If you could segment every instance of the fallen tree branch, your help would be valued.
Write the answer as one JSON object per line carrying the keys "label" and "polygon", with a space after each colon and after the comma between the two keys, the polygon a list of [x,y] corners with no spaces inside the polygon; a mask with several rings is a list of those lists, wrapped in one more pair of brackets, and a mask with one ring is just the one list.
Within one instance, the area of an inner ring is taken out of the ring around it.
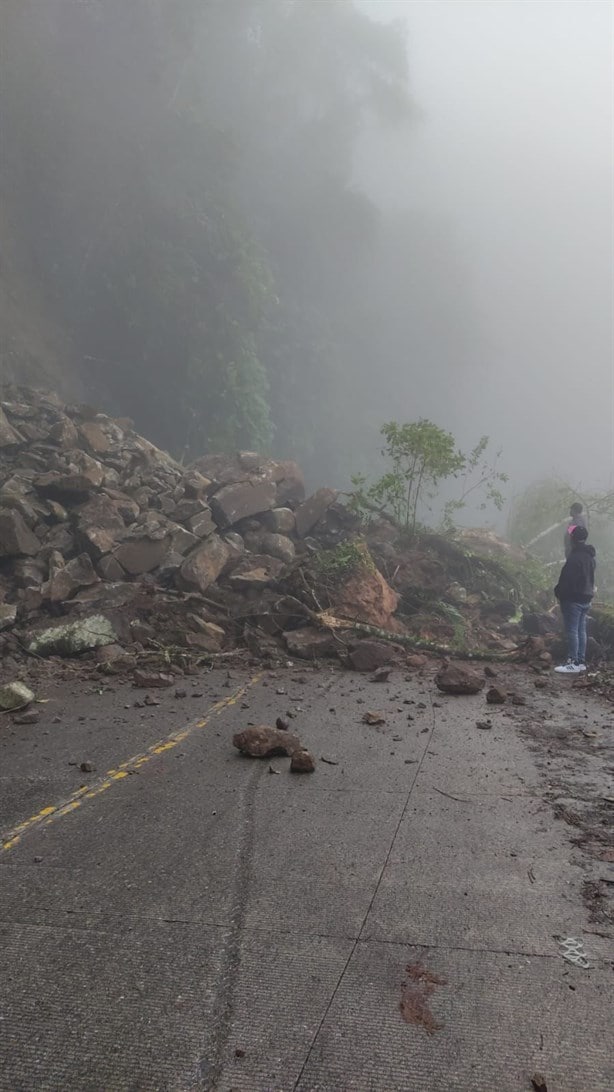
{"label": "fallen tree branch", "polygon": [[316,625],[333,630],[338,629],[350,630],[357,633],[404,646],[415,650],[426,651],[448,658],[453,658],[469,660],[505,662],[521,651],[518,647],[505,652],[497,652],[489,650],[464,650],[458,649],[417,638],[411,635],[395,633],[378,627],[352,620],[340,619],[327,612],[323,612],[319,615],[309,611],[311,619]]}

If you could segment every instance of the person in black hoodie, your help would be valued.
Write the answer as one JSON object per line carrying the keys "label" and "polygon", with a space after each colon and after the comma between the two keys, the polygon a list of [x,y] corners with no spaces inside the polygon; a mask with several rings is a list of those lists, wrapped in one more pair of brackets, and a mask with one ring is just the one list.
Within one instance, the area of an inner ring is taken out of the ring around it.
{"label": "person in black hoodie", "polygon": [[572,550],[561,571],[554,593],[559,602],[563,616],[568,646],[568,663],[556,667],[555,671],[562,674],[575,674],[586,671],[585,659],[587,638],[586,627],[587,614],[594,594],[594,583],[596,560],[595,548],[586,542],[589,533],[585,527],[578,525],[571,531]]}

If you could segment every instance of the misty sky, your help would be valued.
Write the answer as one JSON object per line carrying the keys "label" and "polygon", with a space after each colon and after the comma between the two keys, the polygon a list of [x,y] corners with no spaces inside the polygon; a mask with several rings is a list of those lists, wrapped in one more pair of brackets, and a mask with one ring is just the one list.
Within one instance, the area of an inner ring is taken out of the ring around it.
{"label": "misty sky", "polygon": [[[583,0],[360,0],[360,6],[374,18],[406,20],[409,45],[411,89],[418,113],[412,132],[400,142],[397,135],[374,135],[365,146],[357,168],[360,177],[379,198],[444,218],[461,260],[479,334],[476,340],[477,376],[459,385],[456,418],[440,421],[468,441],[486,431],[504,450],[506,466],[514,476],[514,487],[552,472],[583,486],[614,486],[613,229],[613,51],[611,3]],[[395,172],[378,171],[378,142],[382,141],[397,165]],[[426,382],[425,413],[438,417]],[[391,392],[390,416],[399,416],[395,392]],[[449,345],[449,363],[454,366],[454,345]]]}

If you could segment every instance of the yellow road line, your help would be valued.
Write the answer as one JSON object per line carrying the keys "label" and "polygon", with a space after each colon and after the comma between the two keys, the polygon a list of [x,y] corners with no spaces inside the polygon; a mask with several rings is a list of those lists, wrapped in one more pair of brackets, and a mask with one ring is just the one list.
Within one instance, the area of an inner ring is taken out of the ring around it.
{"label": "yellow road line", "polygon": [[83,802],[95,798],[112,787],[114,783],[124,780],[135,770],[139,769],[151,760],[175,747],[186,739],[195,731],[206,727],[211,717],[220,715],[222,711],[236,704],[252,686],[258,682],[261,676],[257,675],[232,695],[216,703],[204,718],[187,727],[181,729],[162,740],[157,741],[144,752],[130,758],[116,767],[107,771],[103,777],[86,786],[81,787],[59,804],[44,807],[38,812],[1,836],[0,854],[14,848],[21,840],[24,834],[41,825],[46,826],[79,808]]}

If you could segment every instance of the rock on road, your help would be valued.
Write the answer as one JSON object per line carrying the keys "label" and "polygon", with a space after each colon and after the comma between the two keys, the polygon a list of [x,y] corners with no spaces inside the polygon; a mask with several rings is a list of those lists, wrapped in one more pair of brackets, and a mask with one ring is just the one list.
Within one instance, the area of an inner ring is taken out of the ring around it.
{"label": "rock on road", "polygon": [[[551,681],[540,691],[522,670],[496,681],[522,691],[527,704],[488,706],[484,696],[444,696],[433,686],[434,669],[376,684],[361,676],[294,668],[253,678],[237,669],[186,679],[187,697],[160,690],[156,705],[133,706],[144,694],[123,683],[48,693],[37,724],[0,723],[0,932],[0,1089],[4,1092],[351,1092],[530,1090],[532,1075],[543,1072],[549,1092],[612,1089],[612,931],[605,902],[591,908],[586,890],[612,874],[611,851],[591,855],[570,841],[579,828],[557,817],[606,789],[601,779],[613,739],[611,706]],[[290,725],[317,760],[314,774],[291,774],[287,757],[259,760],[241,757],[231,744],[235,731],[288,716]],[[558,939],[579,938],[590,967],[566,963]]]}

